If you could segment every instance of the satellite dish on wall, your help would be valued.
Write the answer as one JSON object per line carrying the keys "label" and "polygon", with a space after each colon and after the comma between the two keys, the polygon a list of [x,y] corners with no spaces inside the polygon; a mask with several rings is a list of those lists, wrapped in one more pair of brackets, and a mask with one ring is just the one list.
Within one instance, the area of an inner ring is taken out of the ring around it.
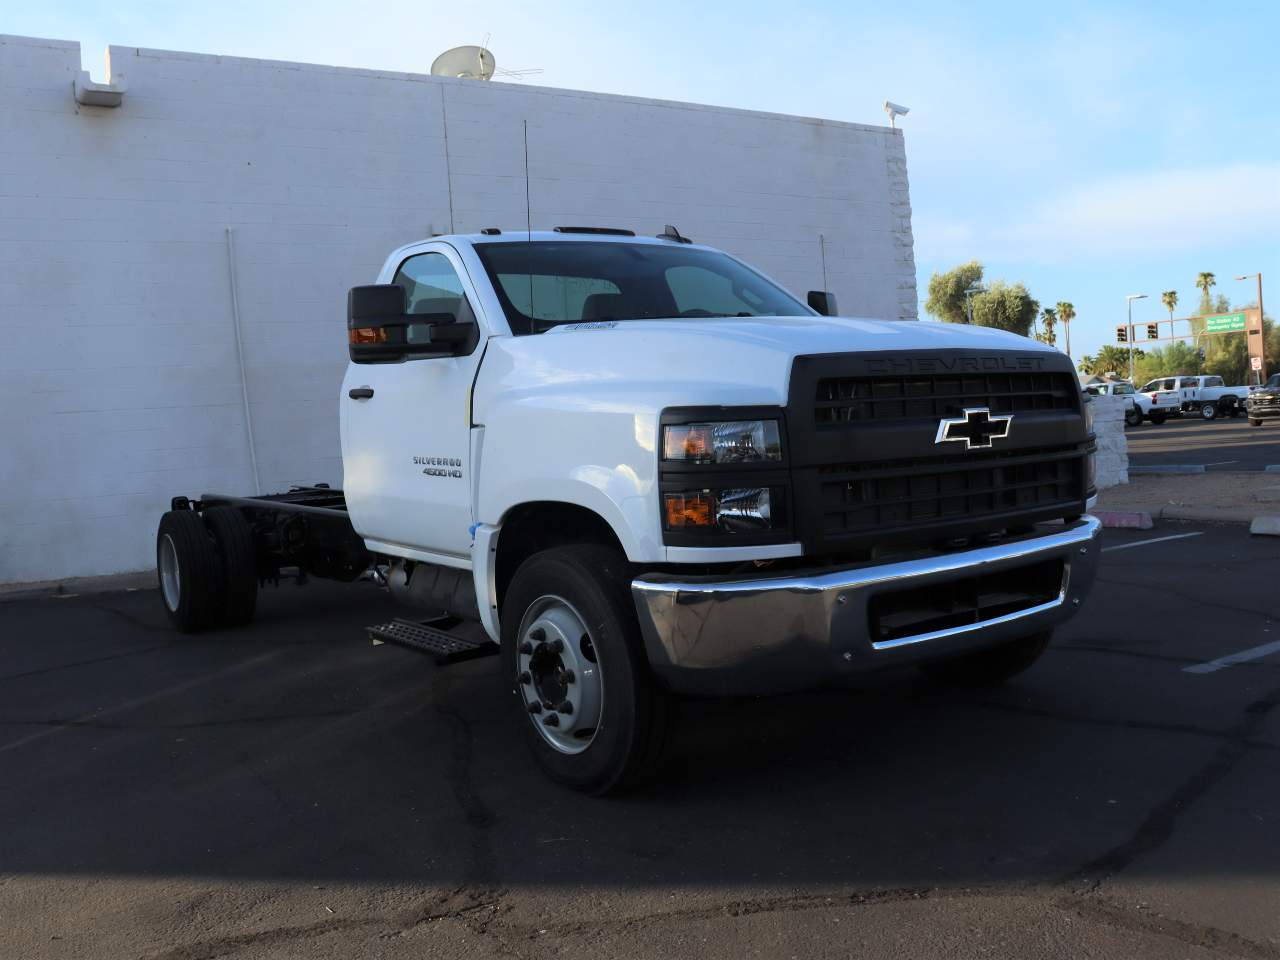
{"label": "satellite dish on wall", "polygon": [[464,45],[447,50],[435,59],[430,70],[431,75],[476,80],[490,80],[496,71],[496,62],[492,53],[484,47],[473,45]]}

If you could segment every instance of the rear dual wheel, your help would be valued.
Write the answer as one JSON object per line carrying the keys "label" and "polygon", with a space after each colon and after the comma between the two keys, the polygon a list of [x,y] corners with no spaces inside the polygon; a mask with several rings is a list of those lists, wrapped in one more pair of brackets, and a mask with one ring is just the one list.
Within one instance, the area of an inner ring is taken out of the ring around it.
{"label": "rear dual wheel", "polygon": [[236,507],[211,507],[202,515],[190,510],[168,511],[161,517],[157,537],[157,572],[162,602],[171,621],[179,630],[190,633],[222,625],[240,625],[251,619],[256,605],[257,585],[256,557],[249,525]]}

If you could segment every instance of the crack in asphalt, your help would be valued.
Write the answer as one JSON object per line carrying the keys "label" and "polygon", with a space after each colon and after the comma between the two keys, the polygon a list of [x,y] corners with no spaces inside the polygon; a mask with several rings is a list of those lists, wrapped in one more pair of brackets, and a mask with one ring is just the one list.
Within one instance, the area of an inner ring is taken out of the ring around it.
{"label": "crack in asphalt", "polygon": [[1214,601],[1188,594],[1184,587],[1168,586],[1158,584],[1120,580],[1104,576],[1100,572],[1095,580],[1118,586],[1144,589],[1167,595],[1202,606],[1231,613],[1240,613],[1259,617],[1269,622],[1275,622],[1277,618],[1274,610],[1259,610],[1244,606]]}
{"label": "crack in asphalt", "polygon": [[1234,768],[1248,753],[1250,742],[1256,740],[1272,710],[1280,705],[1280,686],[1246,705],[1238,722],[1224,733],[1223,740],[1206,763],[1175,787],[1167,797],[1152,807],[1131,837],[1064,877],[1058,883],[1065,885],[1084,883],[1096,891],[1104,880],[1122,871],[1139,858],[1159,848],[1172,837],[1178,819],[1185,810],[1204,796]]}
{"label": "crack in asphalt", "polygon": [[1280,751],[1280,745],[1263,739],[1239,736],[1236,726],[1225,730],[1201,727],[1194,725],[1132,719],[1111,719],[1056,712],[1041,708],[992,700],[961,700],[955,702],[962,706],[1002,711],[1078,725],[1117,729],[1125,729],[1196,736],[1242,744],[1245,748],[1267,751]]}
{"label": "crack in asphalt", "polygon": [[158,644],[150,646],[94,658],[58,664],[32,670],[0,676],[0,682],[27,678],[88,665],[92,665],[140,655],[160,650],[172,649],[173,644]]}
{"label": "crack in asphalt", "polygon": [[177,723],[133,723],[102,721],[80,718],[69,719],[57,718],[0,718],[0,726],[13,726],[141,731],[184,730],[251,724],[263,724],[297,720],[325,719],[352,715],[352,711],[332,710],[303,713],[272,714]]}
{"label": "crack in asphalt", "polygon": [[1082,920],[1136,932],[1164,936],[1186,945],[1228,954],[1252,960],[1278,960],[1280,956],[1280,944],[1256,941],[1214,926],[1197,924],[1166,917],[1153,911],[1137,909],[1098,895],[1062,898],[1052,904],[1059,909],[1073,913]]}

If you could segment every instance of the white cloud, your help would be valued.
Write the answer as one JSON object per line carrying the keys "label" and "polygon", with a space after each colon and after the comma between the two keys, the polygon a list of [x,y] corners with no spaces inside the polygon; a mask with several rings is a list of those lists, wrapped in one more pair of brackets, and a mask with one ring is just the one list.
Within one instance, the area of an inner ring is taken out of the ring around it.
{"label": "white cloud", "polygon": [[990,260],[1068,264],[1121,254],[1133,260],[1150,260],[1181,252],[1252,241],[1271,234],[1280,218],[1280,164],[1245,163],[1202,168],[1154,171],[1103,178],[1068,190],[1027,212],[1026,220],[966,225],[917,217],[915,229],[919,260],[940,260],[975,257]]}

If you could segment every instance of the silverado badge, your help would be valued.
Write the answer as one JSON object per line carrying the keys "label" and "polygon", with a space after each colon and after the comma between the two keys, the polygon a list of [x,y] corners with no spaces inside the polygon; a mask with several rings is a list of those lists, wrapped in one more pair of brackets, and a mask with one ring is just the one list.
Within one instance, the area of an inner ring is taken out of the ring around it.
{"label": "silverado badge", "polygon": [[993,440],[1006,438],[1009,434],[1012,415],[992,415],[988,407],[971,407],[963,409],[961,417],[941,418],[935,439],[936,444],[947,442],[964,442],[967,450],[991,448]]}

